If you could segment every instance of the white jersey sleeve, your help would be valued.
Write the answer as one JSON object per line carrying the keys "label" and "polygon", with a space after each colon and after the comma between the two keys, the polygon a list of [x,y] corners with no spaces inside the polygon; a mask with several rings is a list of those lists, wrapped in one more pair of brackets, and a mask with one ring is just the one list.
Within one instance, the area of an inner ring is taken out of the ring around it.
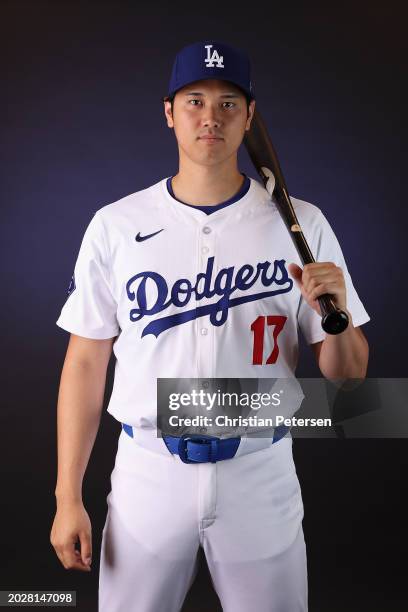
{"label": "white jersey sleeve", "polygon": [[[311,236],[305,236],[309,243],[315,258],[319,262],[332,262],[341,267],[345,276],[347,308],[351,314],[354,327],[359,326],[369,321],[370,317],[364,307],[360,299],[354,286],[343,255],[341,247],[335,234],[329,223],[323,213],[320,211],[316,217]],[[312,344],[324,340],[326,334],[321,326],[321,317],[309,306],[305,300],[301,297],[298,315],[298,323],[301,331],[307,343]]]}
{"label": "white jersey sleeve", "polygon": [[68,297],[55,324],[73,334],[93,339],[106,339],[117,336],[120,331],[117,319],[117,305],[112,292],[110,282],[110,262],[104,230],[103,222],[98,210],[91,220],[84,234],[75,266],[74,272],[68,292]]}

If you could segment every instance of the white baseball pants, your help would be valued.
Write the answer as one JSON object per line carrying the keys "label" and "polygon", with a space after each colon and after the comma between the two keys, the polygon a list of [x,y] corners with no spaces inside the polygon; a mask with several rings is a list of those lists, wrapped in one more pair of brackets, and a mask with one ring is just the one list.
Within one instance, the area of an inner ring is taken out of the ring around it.
{"label": "white baseball pants", "polygon": [[186,464],[176,455],[170,454],[162,440],[154,435],[150,448],[143,447],[121,430],[111,482],[111,491],[107,497],[108,511],[102,537],[99,582],[99,612],[179,612],[196,574],[198,546],[203,547],[214,587],[224,612],[307,612],[307,559],[302,525],[303,507],[300,487],[292,455],[292,437],[286,437],[262,450],[214,463]]}

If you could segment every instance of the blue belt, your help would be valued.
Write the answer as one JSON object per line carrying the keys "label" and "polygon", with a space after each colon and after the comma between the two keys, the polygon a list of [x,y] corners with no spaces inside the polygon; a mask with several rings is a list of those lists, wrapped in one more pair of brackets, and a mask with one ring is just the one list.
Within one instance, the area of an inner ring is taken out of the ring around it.
{"label": "blue belt", "polygon": [[[217,437],[197,434],[185,434],[179,437],[167,435],[163,439],[169,451],[173,454],[177,454],[184,463],[199,463],[210,462],[214,463],[218,461],[234,457],[239,446],[241,437],[228,438],[222,439]],[[286,435],[290,428],[286,426],[280,425],[275,428],[272,444],[277,442]],[[129,436],[133,438],[133,426],[122,423],[122,428]]]}

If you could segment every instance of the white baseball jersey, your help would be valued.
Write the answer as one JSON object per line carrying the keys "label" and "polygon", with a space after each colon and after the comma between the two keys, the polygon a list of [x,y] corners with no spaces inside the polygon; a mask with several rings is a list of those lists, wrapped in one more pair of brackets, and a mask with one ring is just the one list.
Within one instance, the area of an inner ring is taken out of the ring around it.
{"label": "white baseball jersey", "polygon": [[[116,338],[112,347],[116,358],[114,385],[107,411],[121,422],[143,428],[156,428],[156,394],[157,378],[293,378],[298,358],[298,328],[310,344],[325,339],[320,316],[306,303],[286,267],[292,262],[303,265],[274,203],[261,183],[251,178],[249,191],[237,201],[208,215],[199,209],[181,203],[168,192],[166,178],[149,187],[127,196],[96,211],[85,232],[76,262],[68,296],[56,324],[70,333],[94,339]],[[342,267],[345,276],[348,307],[355,327],[371,320],[354,287],[336,236],[320,209],[312,204],[292,197],[292,202],[307,241],[317,261],[330,261]]]}

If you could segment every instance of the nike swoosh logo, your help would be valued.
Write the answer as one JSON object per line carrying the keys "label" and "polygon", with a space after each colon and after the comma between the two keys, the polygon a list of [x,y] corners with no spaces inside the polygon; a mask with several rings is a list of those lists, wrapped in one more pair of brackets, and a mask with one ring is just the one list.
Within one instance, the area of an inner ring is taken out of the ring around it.
{"label": "nike swoosh logo", "polygon": [[140,235],[140,233],[139,231],[135,238],[137,242],[142,242],[158,234],[163,231],[164,227],[163,229],[157,231],[153,233],[143,236]]}

